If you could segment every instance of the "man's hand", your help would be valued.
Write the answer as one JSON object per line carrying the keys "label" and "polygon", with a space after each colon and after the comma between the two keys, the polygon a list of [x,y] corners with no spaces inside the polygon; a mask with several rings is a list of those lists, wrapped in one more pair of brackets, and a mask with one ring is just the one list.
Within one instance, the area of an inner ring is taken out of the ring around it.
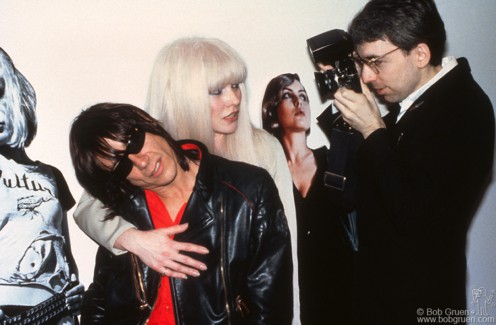
{"label": "man's hand", "polygon": [[184,232],[187,228],[189,224],[182,224],[175,226],[145,231],[134,229],[128,229],[121,235],[117,239],[114,245],[116,248],[128,251],[133,253],[139,257],[141,261],[156,271],[169,277],[181,278],[186,279],[188,275],[196,277],[200,275],[199,270],[206,270],[207,268],[205,264],[181,253],[182,252],[192,252],[200,254],[208,254],[208,249],[202,246],[189,243],[176,242],[169,237],[173,235]]}
{"label": "man's hand", "polygon": [[380,128],[385,128],[379,109],[368,87],[362,83],[362,89],[363,93],[357,93],[344,87],[338,89],[334,95],[334,106],[339,110],[342,115],[344,120],[353,128],[361,133],[366,139],[371,133]]}

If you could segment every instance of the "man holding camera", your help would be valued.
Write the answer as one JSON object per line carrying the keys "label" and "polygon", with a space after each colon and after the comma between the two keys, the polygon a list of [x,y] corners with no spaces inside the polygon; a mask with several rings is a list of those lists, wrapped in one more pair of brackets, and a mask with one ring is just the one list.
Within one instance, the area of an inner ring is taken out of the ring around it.
{"label": "man holding camera", "polygon": [[[359,179],[358,200],[358,228],[360,240],[355,291],[355,315],[357,324],[409,324],[418,322],[417,317],[429,309],[436,310],[466,311],[466,260],[465,251],[467,231],[490,179],[493,162],[494,136],[494,113],[489,99],[472,77],[466,58],[442,57],[445,48],[446,34],[443,22],[433,0],[371,0],[351,22],[349,32],[355,45],[354,55],[362,82],[363,94],[343,87],[336,91],[334,104],[348,123],[365,137],[357,155],[357,170]],[[369,89],[390,106],[388,113],[383,119]]]}

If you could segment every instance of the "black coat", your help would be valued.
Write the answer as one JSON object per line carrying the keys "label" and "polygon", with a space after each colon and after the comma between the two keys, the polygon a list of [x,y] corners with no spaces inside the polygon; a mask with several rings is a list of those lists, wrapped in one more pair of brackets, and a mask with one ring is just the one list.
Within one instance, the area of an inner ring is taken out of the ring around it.
{"label": "black coat", "polygon": [[[201,147],[201,162],[193,192],[187,204],[181,223],[189,223],[188,231],[175,235],[175,240],[193,243],[207,247],[210,252],[204,256],[190,254],[194,258],[200,260],[209,267],[198,278],[190,277],[186,280],[170,279],[177,325],[186,324],[290,324],[292,317],[292,267],[290,237],[287,223],[277,189],[270,175],[263,169],[239,162],[232,162],[216,156],[211,156],[201,144],[195,143]],[[114,256],[100,246],[97,256],[94,279],[85,296],[82,317],[82,324],[143,324],[150,315],[150,306],[154,305],[161,276],[139,261],[133,264],[131,254]],[[143,193],[138,193],[129,202],[129,206],[123,207],[122,215],[143,230],[152,229],[152,223]],[[139,294],[139,282],[137,269],[143,278],[144,293]],[[240,300],[246,307],[240,308]],[[137,299],[137,295],[143,298],[141,302]]]}
{"label": "black coat", "polygon": [[364,141],[358,153],[358,169],[360,184],[358,212],[358,231],[360,240],[355,297],[356,310],[360,324],[407,324],[415,322],[419,307],[426,313],[427,308],[444,310],[449,309],[466,311],[466,258],[465,253],[467,231],[489,181],[493,163],[494,135],[494,115],[492,106],[487,96],[473,79],[466,59],[458,59],[458,65],[420,96],[397,124],[391,113],[384,118],[388,129],[377,130]]}

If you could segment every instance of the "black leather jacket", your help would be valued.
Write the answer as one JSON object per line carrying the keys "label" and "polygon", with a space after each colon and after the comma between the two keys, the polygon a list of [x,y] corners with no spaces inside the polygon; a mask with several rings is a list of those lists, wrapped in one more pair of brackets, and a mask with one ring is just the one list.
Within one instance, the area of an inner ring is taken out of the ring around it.
{"label": "black leather jacket", "polygon": [[[194,142],[201,150],[201,162],[195,186],[181,221],[190,225],[185,233],[175,235],[175,240],[203,245],[211,252],[206,256],[190,255],[205,263],[208,268],[198,278],[190,277],[186,280],[170,279],[177,325],[220,324],[290,324],[292,317],[292,266],[289,230],[277,189],[270,175],[263,169],[239,162],[234,162],[209,154],[202,144]],[[94,280],[85,294],[82,315],[82,324],[145,324],[156,299],[161,277],[132,254],[115,256],[100,246],[97,254]],[[124,217],[134,223],[139,229],[146,230],[153,228],[144,194],[140,192],[133,196],[126,207],[120,211]]]}

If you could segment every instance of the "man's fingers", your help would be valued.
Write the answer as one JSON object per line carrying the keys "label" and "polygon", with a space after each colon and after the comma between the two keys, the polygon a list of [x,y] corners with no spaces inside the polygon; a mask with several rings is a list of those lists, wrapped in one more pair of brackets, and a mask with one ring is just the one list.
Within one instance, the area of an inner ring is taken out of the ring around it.
{"label": "man's fingers", "polygon": [[334,96],[334,105],[342,115],[345,120],[346,120],[349,114],[349,110],[350,110],[348,106],[350,102],[347,98],[344,97],[344,93],[346,90],[342,88],[341,88],[336,91],[336,92]]}
{"label": "man's fingers", "polygon": [[363,93],[369,102],[369,103],[373,104],[377,103],[375,101],[374,94],[373,96],[372,92],[368,86],[364,84],[363,88],[362,86],[363,92]]}
{"label": "man's fingers", "polygon": [[321,63],[316,64],[318,65],[322,72],[328,70],[333,69],[333,66],[332,65],[328,65]]}

